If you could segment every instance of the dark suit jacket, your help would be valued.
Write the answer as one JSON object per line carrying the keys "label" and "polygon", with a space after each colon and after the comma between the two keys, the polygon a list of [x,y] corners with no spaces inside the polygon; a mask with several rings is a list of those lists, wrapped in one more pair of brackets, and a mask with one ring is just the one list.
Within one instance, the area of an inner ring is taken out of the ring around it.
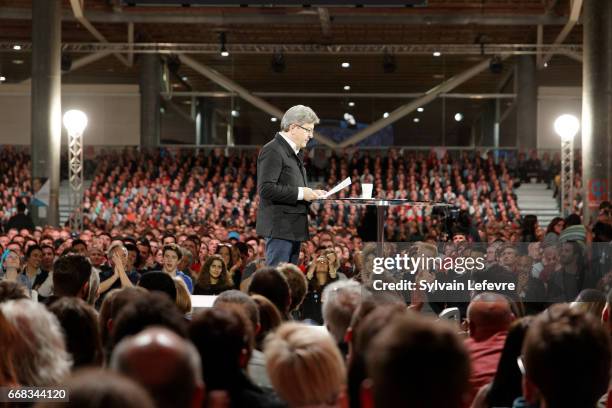
{"label": "dark suit jacket", "polygon": [[295,241],[305,241],[309,239],[308,226],[308,215],[309,203],[303,200],[298,201],[298,187],[307,187],[307,175],[301,159],[297,157],[290,145],[277,133],[273,140],[266,144],[259,154],[257,166],[257,189],[260,199],[257,217],[256,231],[260,236]]}

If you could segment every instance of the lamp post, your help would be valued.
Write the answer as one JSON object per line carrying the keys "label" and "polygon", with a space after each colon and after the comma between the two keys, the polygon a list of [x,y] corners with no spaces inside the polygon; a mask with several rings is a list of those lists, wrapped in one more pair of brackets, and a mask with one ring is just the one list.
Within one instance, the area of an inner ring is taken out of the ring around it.
{"label": "lamp post", "polygon": [[574,138],[580,128],[579,120],[574,115],[565,114],[558,117],[554,123],[554,129],[561,139],[561,212],[564,217],[570,214],[572,209],[574,194],[573,185],[574,187]]}
{"label": "lamp post", "polygon": [[73,213],[69,219],[70,225],[72,231],[81,231],[83,227],[83,209],[82,205],[83,199],[83,150],[82,135],[88,123],[88,118],[81,110],[68,110],[63,117],[63,123],[68,133],[69,159],[69,181],[71,189],[70,192],[70,200]]}

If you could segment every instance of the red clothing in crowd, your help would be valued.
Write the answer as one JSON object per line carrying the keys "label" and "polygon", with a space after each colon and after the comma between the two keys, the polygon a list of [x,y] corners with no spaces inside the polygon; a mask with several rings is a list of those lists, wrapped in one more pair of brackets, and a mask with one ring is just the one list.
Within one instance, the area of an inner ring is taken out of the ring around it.
{"label": "red clothing in crowd", "polygon": [[496,334],[483,341],[476,342],[473,338],[469,338],[464,342],[469,352],[471,363],[471,373],[469,381],[470,385],[470,392],[469,407],[481,387],[491,382],[495,374],[505,342],[508,332],[504,331]]}

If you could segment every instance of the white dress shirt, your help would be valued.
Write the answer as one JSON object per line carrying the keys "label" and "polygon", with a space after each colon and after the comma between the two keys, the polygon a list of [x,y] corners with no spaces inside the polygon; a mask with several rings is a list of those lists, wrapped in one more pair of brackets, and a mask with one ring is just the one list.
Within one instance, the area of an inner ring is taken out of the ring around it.
{"label": "white dress shirt", "polygon": [[[290,139],[287,133],[283,132],[279,132],[279,133],[283,138],[290,146],[296,155],[297,156],[299,152],[300,148]],[[298,187],[298,195],[297,199],[298,201],[303,200],[304,194],[304,188],[302,187]]]}

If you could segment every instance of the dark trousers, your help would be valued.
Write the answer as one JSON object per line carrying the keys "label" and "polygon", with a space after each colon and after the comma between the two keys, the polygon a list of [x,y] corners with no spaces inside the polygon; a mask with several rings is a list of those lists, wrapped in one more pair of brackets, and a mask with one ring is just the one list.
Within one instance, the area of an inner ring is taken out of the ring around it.
{"label": "dark trousers", "polygon": [[275,238],[266,238],[266,265],[269,266],[274,267],[283,262],[288,262],[297,265],[301,246],[301,241],[293,241]]}

